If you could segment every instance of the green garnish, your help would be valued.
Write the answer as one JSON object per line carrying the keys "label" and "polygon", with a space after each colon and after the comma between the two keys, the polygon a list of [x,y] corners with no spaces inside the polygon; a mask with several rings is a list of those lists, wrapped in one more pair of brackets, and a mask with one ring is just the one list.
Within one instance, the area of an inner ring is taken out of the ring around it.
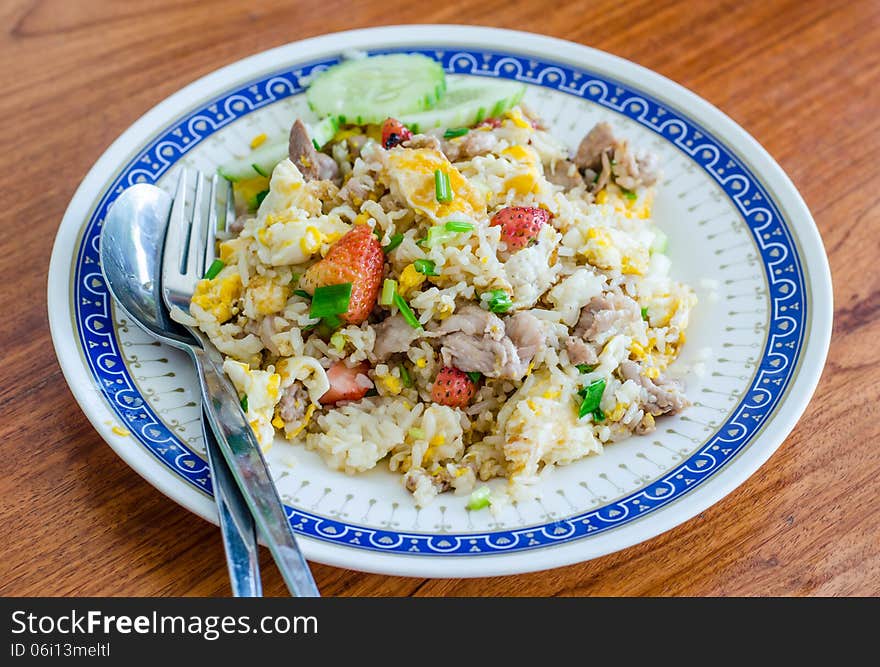
{"label": "green garnish", "polygon": [[321,149],[321,147],[315,139],[312,139],[313,146],[314,146],[316,150],[320,151]]}
{"label": "green garnish", "polygon": [[488,309],[494,313],[503,313],[508,311],[513,305],[510,297],[503,289],[496,289],[484,293],[481,297],[487,301]]}
{"label": "green garnish", "polygon": [[648,321],[649,317],[648,316],[648,308],[646,307],[642,307],[641,310],[641,318],[646,321]]}
{"label": "green garnish", "polygon": [[450,203],[453,199],[453,192],[451,186],[449,177],[447,173],[439,169],[434,172],[436,200],[440,203]]}
{"label": "green garnish", "polygon": [[455,233],[447,230],[444,226],[437,225],[429,228],[427,234],[423,242],[424,245],[430,248],[437,244],[450,240],[454,237]]}
{"label": "green garnish", "polygon": [[459,128],[450,128],[445,131],[443,135],[445,139],[449,139],[458,137],[462,136],[466,134],[470,131],[469,128],[461,127]]}
{"label": "green garnish", "polygon": [[330,336],[330,343],[334,348],[338,352],[342,352],[345,346],[345,337],[341,332],[337,331]]}
{"label": "green garnish", "polygon": [[638,197],[637,193],[633,191],[623,188],[621,188],[622,193],[626,199],[631,201],[635,201]]}
{"label": "green garnish", "polygon": [[576,367],[580,373],[584,373],[583,374],[592,372],[595,368],[595,366],[586,364],[577,364]]}
{"label": "green garnish", "polygon": [[593,419],[594,423],[600,423],[605,420],[605,414],[601,409],[597,408],[592,414]]}
{"label": "green garnish", "polygon": [[377,239],[381,240],[383,233],[381,229],[377,227],[372,228],[372,232],[377,238]]}
{"label": "green garnish", "polygon": [[479,372],[466,372],[466,375],[475,383],[479,381],[482,377],[482,374]]}
{"label": "green garnish", "polygon": [[341,326],[342,322],[338,315],[333,314],[323,317],[320,325],[325,335],[333,332]]}
{"label": "green garnish", "polygon": [[482,509],[490,505],[491,500],[490,499],[491,490],[488,486],[484,486],[473,491],[469,498],[466,508],[470,510],[477,510]]}
{"label": "green garnish", "polygon": [[240,400],[240,404],[242,409],[245,413],[248,411],[248,397],[246,394],[242,396]]}
{"label": "green garnish", "polygon": [[260,208],[259,207],[265,198],[269,193],[268,188],[256,194],[255,198],[256,208]]}
{"label": "green garnish", "polygon": [[301,277],[301,274],[294,272],[291,275],[290,285],[293,285],[298,283]]}
{"label": "green garnish", "polygon": [[474,225],[471,223],[463,221],[447,221],[444,226],[446,231],[458,233],[471,231],[474,229]]}
{"label": "green garnish", "polygon": [[423,440],[427,437],[423,429],[417,427],[409,428],[408,434],[415,440]]}
{"label": "green garnish", "polygon": [[396,233],[390,237],[389,243],[382,248],[386,254],[390,252],[399,246],[402,242],[404,238],[404,235],[400,233]]}
{"label": "green garnish", "polygon": [[399,310],[401,315],[408,324],[414,328],[418,329],[422,329],[422,325],[416,317],[411,309],[399,292],[395,292],[393,299],[393,303]]}
{"label": "green garnish", "polygon": [[348,311],[350,302],[352,287],[352,283],[342,283],[344,284],[330,285],[316,288],[312,300],[309,315],[312,318],[320,317],[325,319],[329,316],[343,314]]}
{"label": "green garnish", "polygon": [[204,276],[205,279],[211,280],[215,278],[225,266],[225,263],[219,259],[215,259],[210,266],[206,272]]}
{"label": "green garnish", "polygon": [[406,388],[412,387],[412,380],[410,375],[408,371],[402,363],[399,367],[400,375],[404,385]]}
{"label": "green garnish", "polygon": [[583,419],[587,414],[594,413],[598,410],[606,385],[606,379],[600,379],[593,382],[589,385],[578,391],[578,395],[582,397],[582,401],[579,407],[578,416]]}
{"label": "green garnish", "polygon": [[307,299],[311,299],[312,297],[309,293],[304,290],[300,289],[293,290],[293,294],[301,297]]}
{"label": "green garnish", "polygon": [[423,259],[418,259],[413,262],[414,269],[419,273],[429,276],[436,276],[440,274],[436,270],[435,263],[431,260]]}
{"label": "green garnish", "polygon": [[264,177],[268,177],[270,175],[264,171],[260,166],[255,163],[251,165],[254,170],[260,175]]}
{"label": "green garnish", "polygon": [[394,297],[397,293],[397,288],[398,284],[396,280],[390,279],[385,279],[383,285],[379,300],[379,304],[385,306],[390,306],[394,301]]}

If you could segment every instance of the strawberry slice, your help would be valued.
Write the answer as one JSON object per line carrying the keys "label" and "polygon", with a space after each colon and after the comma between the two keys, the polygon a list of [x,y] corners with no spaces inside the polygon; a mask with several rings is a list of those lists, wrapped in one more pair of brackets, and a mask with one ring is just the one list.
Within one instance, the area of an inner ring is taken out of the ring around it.
{"label": "strawberry slice", "polygon": [[530,207],[508,207],[500,210],[494,215],[490,223],[491,226],[502,226],[501,241],[506,243],[508,250],[515,251],[536,243],[541,227],[549,221],[550,213],[545,209]]}
{"label": "strawberry slice", "polygon": [[350,324],[358,325],[365,321],[376,304],[378,292],[384,270],[384,254],[380,243],[368,225],[357,225],[332,245],[326,257],[319,261],[308,269],[301,280],[301,287],[312,295],[316,288],[331,285],[351,283],[352,287],[348,310],[340,318]]}
{"label": "strawberry slice", "polygon": [[434,382],[432,389],[432,400],[437,403],[448,406],[462,408],[467,406],[476,393],[476,385],[466,373],[454,367],[443,367]]}
{"label": "strawberry slice", "polygon": [[381,135],[382,145],[385,149],[390,149],[399,144],[412,138],[412,132],[404,125],[399,121],[390,117],[383,122]]}
{"label": "strawberry slice", "polygon": [[367,372],[370,368],[369,362],[364,361],[353,367],[349,367],[342,361],[335,361],[326,372],[330,387],[318,401],[323,405],[335,403],[339,401],[352,401],[361,399],[373,386],[367,376]]}

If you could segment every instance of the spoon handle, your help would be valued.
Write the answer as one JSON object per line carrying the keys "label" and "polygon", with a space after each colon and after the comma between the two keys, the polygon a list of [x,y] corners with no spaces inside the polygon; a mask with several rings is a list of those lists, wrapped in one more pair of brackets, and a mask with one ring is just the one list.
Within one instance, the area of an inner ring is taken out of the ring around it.
{"label": "spoon handle", "polygon": [[[193,347],[192,352],[196,363],[204,400],[203,406],[222,453],[256,523],[259,533],[271,552],[291,594],[298,597],[318,597],[319,593],[307,563],[300,550],[257,440],[240,407],[237,394],[219,364],[220,354],[213,350],[214,354],[199,347]],[[209,350],[214,346],[204,341]]]}
{"label": "spoon handle", "polygon": [[208,425],[208,417],[203,410],[202,429],[211,475],[231,584],[232,592],[235,597],[261,597],[262,591],[259,569],[259,553],[254,520],[246,503],[227,465],[213,431]]}

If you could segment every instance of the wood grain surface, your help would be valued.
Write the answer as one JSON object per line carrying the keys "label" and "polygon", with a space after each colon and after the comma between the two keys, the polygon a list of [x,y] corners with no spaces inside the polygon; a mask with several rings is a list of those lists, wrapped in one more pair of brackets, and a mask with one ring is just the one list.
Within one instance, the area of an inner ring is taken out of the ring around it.
{"label": "wood grain surface", "polygon": [[[696,518],[648,542],[590,562],[535,574],[470,580],[426,580],[372,575],[314,564],[314,573],[324,595],[414,596],[491,595],[880,595],[880,371],[877,342],[880,337],[880,93],[880,2],[768,1],[674,2],[662,0],[568,2],[499,0],[404,3],[312,0],[260,2],[43,0],[4,0],[0,5],[0,152],[4,163],[0,193],[0,294],[7,311],[0,320],[0,439],[3,454],[0,481],[0,595],[133,595],[226,596],[229,588],[218,529],[169,501],[122,462],[93,430],[66,386],[51,345],[45,301],[48,262],[54,235],[68,202],[86,172],[117,135],[149,108],[188,82],[244,56],[302,38],[337,30],[396,23],[463,23],[523,29],[580,42],[632,60],[677,81],[719,107],[752,134],[780,163],[804,196],[818,224],[830,258],[834,282],[835,322],[830,354],[819,388],[798,426],[771,459],[741,487]],[[282,581],[264,549],[264,584],[267,595],[285,595]]]}

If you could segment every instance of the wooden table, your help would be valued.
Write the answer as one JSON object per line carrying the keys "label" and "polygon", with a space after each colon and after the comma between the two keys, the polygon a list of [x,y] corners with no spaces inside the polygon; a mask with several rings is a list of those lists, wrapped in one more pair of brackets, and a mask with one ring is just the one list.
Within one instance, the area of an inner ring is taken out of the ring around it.
{"label": "wooden table", "polygon": [[[499,1],[395,4],[381,1],[215,2],[56,0],[5,0],[0,7],[1,152],[4,163],[0,200],[3,234],[0,238],[0,293],[7,310],[1,321],[3,360],[0,366],[0,439],[2,443],[0,585],[1,595],[229,595],[219,531],[169,501],[122,462],[91,427],[66,386],[50,343],[45,300],[47,268],[53,238],[64,210],[83,176],[112,140],[145,111],[189,81],[245,55],[324,32],[382,24],[423,22],[480,24],[536,31],[587,44],[639,63],[685,85],[729,114],[769,150],[801,190],[821,229],[834,273],[835,327],[828,363],[815,397],[796,429],[766,465],[728,497],[692,520],[648,542],[590,562],[542,573],[474,580],[425,580],[371,575],[314,564],[315,578],[326,595],[880,595],[880,378],[877,341],[880,336],[880,196],[880,3],[803,1],[670,2],[665,0],[567,2]],[[285,594],[281,578],[264,551],[264,585],[268,595]]]}

